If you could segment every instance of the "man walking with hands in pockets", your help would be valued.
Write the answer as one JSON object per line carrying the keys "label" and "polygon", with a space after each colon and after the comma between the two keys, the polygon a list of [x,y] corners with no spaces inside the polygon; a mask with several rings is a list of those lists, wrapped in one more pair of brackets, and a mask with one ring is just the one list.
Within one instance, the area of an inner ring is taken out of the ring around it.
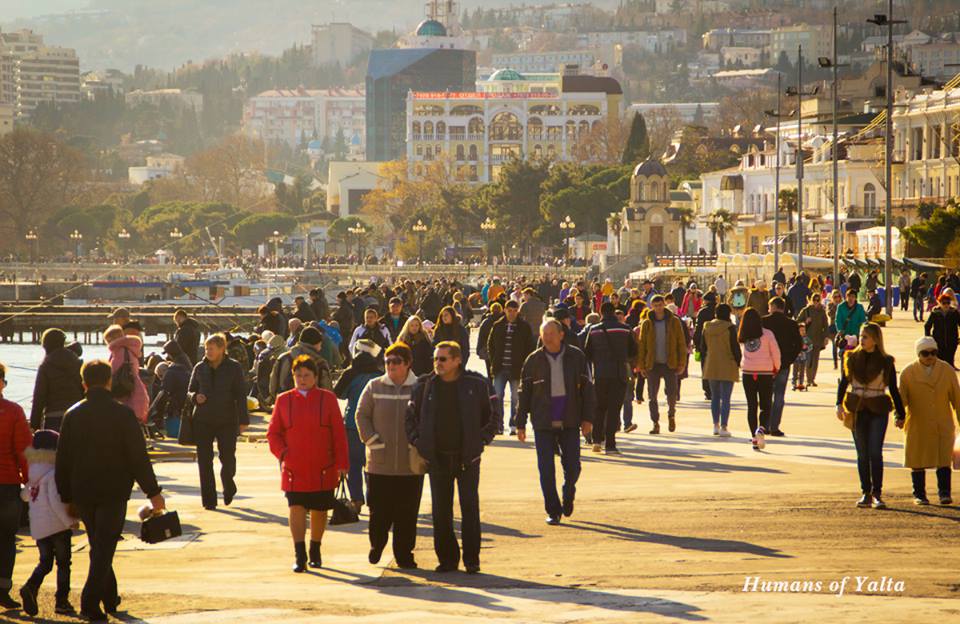
{"label": "man walking with hands in pockets", "polygon": [[[540,331],[543,347],[533,352],[525,361],[522,372],[517,419],[517,437],[523,443],[526,439],[525,425],[529,414],[533,424],[540,482],[549,526],[560,524],[561,515],[569,517],[573,513],[576,484],[581,471],[579,434],[590,435],[595,407],[595,394],[585,355],[575,346],[564,344],[564,331],[559,321],[550,319],[542,324]],[[557,494],[554,453],[559,447],[564,477],[562,503]]]}

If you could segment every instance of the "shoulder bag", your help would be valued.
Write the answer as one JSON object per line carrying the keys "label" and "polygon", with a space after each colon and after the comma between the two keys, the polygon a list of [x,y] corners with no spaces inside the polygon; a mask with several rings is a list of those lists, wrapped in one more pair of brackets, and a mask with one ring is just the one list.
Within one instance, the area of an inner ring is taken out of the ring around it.
{"label": "shoulder bag", "polygon": [[333,511],[330,519],[329,524],[333,526],[355,523],[359,521],[359,514],[351,506],[345,483],[345,477],[341,476],[339,485],[335,495]]}

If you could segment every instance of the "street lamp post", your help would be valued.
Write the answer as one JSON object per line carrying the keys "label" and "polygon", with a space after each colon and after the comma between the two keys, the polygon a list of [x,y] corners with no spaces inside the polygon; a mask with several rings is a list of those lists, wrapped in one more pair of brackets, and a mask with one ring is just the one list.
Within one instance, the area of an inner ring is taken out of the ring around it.
{"label": "street lamp post", "polygon": [[818,60],[820,68],[832,68],[832,141],[831,145],[832,157],[832,173],[833,187],[832,191],[833,209],[833,278],[834,289],[838,287],[839,277],[839,264],[841,240],[839,221],[838,161],[839,156],[838,143],[838,123],[837,118],[839,106],[838,83],[838,68],[847,66],[838,62],[837,49],[838,11],[834,6],[833,17],[833,45],[832,60],[822,56]]}
{"label": "street lamp post", "polygon": [[278,230],[274,230],[272,235],[268,240],[273,243],[274,247],[274,269],[279,268],[279,244],[283,239]]}
{"label": "street lamp post", "polygon": [[893,143],[892,139],[893,89],[893,76],[892,67],[894,55],[893,44],[893,25],[902,24],[907,21],[893,19],[893,0],[889,0],[887,14],[877,14],[867,21],[881,27],[887,25],[887,70],[885,94],[886,100],[885,141],[885,182],[886,186],[885,201],[885,258],[884,267],[885,309],[887,315],[892,317],[892,295],[891,291],[892,273],[892,155]]}
{"label": "street lamp post", "polygon": [[412,230],[418,234],[418,263],[421,267],[423,264],[423,250],[424,236],[428,229],[427,225],[423,223],[422,219],[418,219],[416,224],[412,225]]}
{"label": "street lamp post", "polygon": [[798,73],[797,88],[788,87],[786,95],[796,96],[797,100],[796,116],[798,137],[795,155],[797,186],[797,269],[800,274],[803,270],[804,235],[803,226],[804,191],[803,184],[804,174],[802,136],[802,97],[810,95],[817,95],[818,87],[809,92],[802,91],[803,59],[802,43],[798,48],[798,59],[797,63]]}
{"label": "street lamp post", "polygon": [[76,228],[70,235],[71,240],[73,240],[75,244],[75,256],[78,261],[80,260],[81,250],[81,242],[84,236]]}
{"label": "street lamp post", "polygon": [[359,223],[355,226],[348,227],[348,231],[357,236],[357,242],[358,254],[361,264],[364,264],[364,251],[362,243],[362,237],[369,232],[363,223]]}
{"label": "street lamp post", "polygon": [[571,219],[568,214],[560,224],[560,228],[564,236],[565,244],[565,265],[569,263],[570,248],[570,244],[569,242],[576,224]]}
{"label": "street lamp post", "polygon": [[181,239],[183,235],[179,228],[175,226],[170,232],[169,236],[171,240],[171,247],[173,247],[175,243]]}
{"label": "street lamp post", "polygon": [[25,238],[30,246],[31,256],[31,262],[37,262],[39,257],[38,250],[38,235],[32,228],[26,233]]}
{"label": "street lamp post", "polygon": [[490,264],[491,260],[491,238],[497,227],[496,223],[488,217],[480,224],[481,229],[485,235],[487,247],[487,263]]}
{"label": "street lamp post", "polygon": [[117,235],[119,240],[119,244],[122,252],[125,252],[124,246],[131,236],[124,226]]}
{"label": "street lamp post", "polygon": [[779,203],[780,185],[781,151],[780,138],[781,140],[780,121],[782,116],[781,109],[782,77],[782,72],[777,72],[777,105],[775,111],[765,110],[766,114],[776,119],[775,142],[775,188],[774,211],[774,234],[773,239],[774,271],[779,270],[779,256],[780,252],[779,237],[780,216]]}

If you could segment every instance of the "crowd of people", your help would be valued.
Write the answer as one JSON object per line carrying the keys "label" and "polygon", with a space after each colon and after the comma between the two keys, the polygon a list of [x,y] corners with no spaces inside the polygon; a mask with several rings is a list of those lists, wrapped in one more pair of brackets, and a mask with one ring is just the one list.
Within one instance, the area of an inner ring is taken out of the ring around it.
{"label": "crowd of people", "polygon": [[[853,433],[862,495],[856,505],[884,509],[882,451],[890,412],[906,434],[905,465],[911,469],[915,503],[926,504],[925,469],[935,469],[940,504],[952,504],[950,474],[960,390],[953,362],[960,331],[954,272],[941,277],[928,293],[926,274],[901,276],[900,309],[909,309],[908,296],[938,303],[913,307],[918,322],[929,311],[915,360],[898,374],[893,357],[885,351],[876,275],[867,276],[864,294],[855,271],[835,287],[830,277],[776,272],[769,289],[762,280],[728,282],[722,275],[703,288],[694,281],[565,281],[560,278],[453,280],[378,280],[337,293],[334,304],[316,287],[286,306],[278,296],[259,307],[255,322],[227,333],[209,333],[183,309],[175,311],[176,332],[159,353],[145,353],[141,324],[124,307],[113,310],[103,336],[110,358],[84,362],[82,348],[53,327],[45,332],[29,418],[15,402],[0,400],[0,436],[13,441],[0,455],[0,607],[21,606],[10,596],[21,495],[29,502],[31,530],[41,561],[19,594],[26,613],[37,614],[37,592],[45,575],[58,565],[56,611],[69,614],[70,532],[82,521],[91,539],[90,572],[81,597],[80,614],[99,621],[120,603],[112,561],[133,483],[138,483],[157,513],[166,505],[146,451],[155,438],[176,437],[189,422],[196,450],[202,507],[230,506],[237,494],[237,438],[249,427],[251,407],[269,410],[268,447],[279,462],[294,549],[294,573],[322,565],[322,543],[330,511],[341,505],[340,488],[353,514],[368,506],[369,562],[379,563],[390,534],[396,565],[414,569],[417,520],[425,477],[430,483],[437,572],[480,572],[480,468],[484,448],[505,432],[524,443],[531,424],[547,525],[573,515],[583,450],[619,456],[618,437],[638,430],[634,414],[647,402],[651,435],[661,435],[661,388],[668,433],[681,429],[680,389],[693,361],[699,362],[704,400],[709,401],[714,436],[733,438],[732,399],[737,382],[742,384],[748,439],[757,452],[782,436],[787,393],[816,388],[822,352],[829,347],[838,373],[837,416]],[[460,541],[454,529],[453,488],[460,494]],[[214,444],[221,464],[219,493],[214,468]],[[558,492],[557,455],[563,476]],[[467,369],[471,355],[483,362]]]}

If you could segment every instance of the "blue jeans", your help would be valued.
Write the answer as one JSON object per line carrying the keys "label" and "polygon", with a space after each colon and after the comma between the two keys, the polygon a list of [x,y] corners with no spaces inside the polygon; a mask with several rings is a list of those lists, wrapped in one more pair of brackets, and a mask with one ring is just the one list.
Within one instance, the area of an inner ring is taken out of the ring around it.
{"label": "blue jeans", "polygon": [[359,436],[358,430],[347,428],[346,433],[348,444],[348,451],[350,467],[347,478],[347,485],[351,501],[365,503],[364,492],[364,483],[363,470],[365,466],[365,446]]}
{"label": "blue jeans", "polygon": [[535,442],[540,480],[540,484],[544,499],[545,511],[549,516],[558,517],[562,514],[562,505],[556,489],[555,450],[559,447],[564,478],[562,493],[564,502],[573,502],[575,495],[577,481],[581,472],[580,453],[580,429],[572,427],[560,429],[535,430]]}
{"label": "blue jeans", "polygon": [[502,370],[493,378],[494,388],[496,393],[502,403],[505,397],[505,391],[508,385],[511,393],[510,402],[510,415],[508,425],[513,428],[516,422],[515,417],[516,408],[518,403],[518,395],[520,383],[520,379],[510,379],[510,370]]}
{"label": "blue jeans", "polygon": [[888,414],[876,414],[862,410],[857,413],[853,434],[857,456],[857,464],[862,493],[879,496],[882,490],[883,472],[883,445],[889,418]]}
{"label": "blue jeans", "polygon": [[45,577],[53,568],[55,560],[57,568],[57,575],[56,600],[64,600],[69,599],[71,571],[71,530],[66,530],[37,540],[39,562],[26,584],[36,592],[39,590]]}
{"label": "blue jeans", "polygon": [[779,431],[785,402],[785,395],[787,384],[789,379],[790,367],[783,367],[773,379],[773,394],[768,433],[769,431]]}
{"label": "blue jeans", "polygon": [[713,424],[719,424],[723,427],[727,427],[730,413],[730,404],[734,381],[714,380],[708,380],[711,396],[711,408]]}

